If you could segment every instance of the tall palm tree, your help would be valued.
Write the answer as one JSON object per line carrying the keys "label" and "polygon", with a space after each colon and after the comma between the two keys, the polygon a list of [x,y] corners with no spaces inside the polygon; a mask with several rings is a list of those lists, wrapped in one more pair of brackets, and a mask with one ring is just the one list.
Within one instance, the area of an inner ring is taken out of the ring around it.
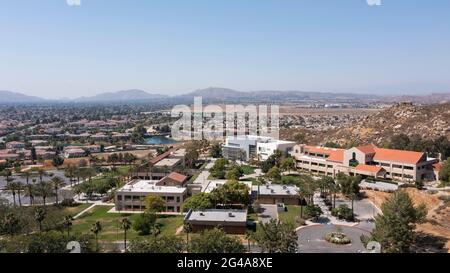
{"label": "tall palm tree", "polygon": [[248,252],[251,253],[251,241],[254,239],[255,235],[253,231],[247,231],[245,235],[246,240],[247,238],[248,248]]}
{"label": "tall palm tree", "polygon": [[59,188],[60,188],[64,185],[64,181],[61,177],[57,176],[55,176],[50,180],[51,184],[52,185],[54,190],[55,198],[56,205],[58,205],[59,200],[58,199],[58,192]]}
{"label": "tall palm tree", "polygon": [[35,220],[39,223],[39,229],[41,233],[42,231],[42,223],[45,219],[46,215],[46,212],[43,208],[39,207],[35,210],[35,212],[34,216]]}
{"label": "tall palm tree", "polygon": [[40,183],[36,185],[36,195],[42,197],[43,201],[43,205],[46,206],[46,201],[47,197],[52,196],[53,192],[52,186],[47,182],[40,182]]}
{"label": "tall palm tree", "polygon": [[67,237],[70,237],[70,229],[72,225],[72,223],[74,219],[71,215],[66,215],[63,222],[67,230]]}
{"label": "tall palm tree", "polygon": [[38,174],[40,182],[42,183],[43,181],[43,177],[47,175],[47,173],[41,168],[38,169]]}
{"label": "tall palm tree", "polygon": [[16,185],[15,186],[18,197],[19,207],[23,206],[22,205],[21,196],[21,194],[24,189],[23,184],[20,182],[16,182]]}
{"label": "tall palm tree", "polygon": [[72,188],[73,177],[74,178],[75,176],[75,168],[71,165],[70,165],[66,167],[64,175],[68,178],[69,178],[70,184]]}
{"label": "tall palm tree", "polygon": [[191,224],[190,223],[186,223],[183,225],[183,229],[186,234],[186,251],[189,252],[189,235],[192,231],[193,229]]}
{"label": "tall palm tree", "polygon": [[93,224],[91,228],[91,232],[95,235],[96,243],[96,248],[97,252],[99,251],[98,236],[98,235],[102,230],[102,226],[100,222],[98,220],[97,222]]}
{"label": "tall palm tree", "polygon": [[13,203],[15,207],[16,205],[16,183],[12,181],[14,181],[15,180],[11,178],[6,181],[10,180],[9,181],[5,187],[4,190],[11,192],[11,193],[13,196]]}
{"label": "tall palm tree", "polygon": [[33,205],[34,203],[34,196],[35,186],[31,184],[26,184],[24,190],[25,194],[24,195],[25,197],[29,197],[30,205]]}
{"label": "tall palm tree", "polygon": [[27,185],[29,184],[29,180],[31,176],[32,175],[30,171],[23,171],[21,175],[23,177],[26,179],[26,183]]}
{"label": "tall palm tree", "polygon": [[126,253],[127,251],[127,232],[131,227],[131,220],[130,222],[129,218],[123,218],[122,220],[121,227],[124,231],[124,247]]}

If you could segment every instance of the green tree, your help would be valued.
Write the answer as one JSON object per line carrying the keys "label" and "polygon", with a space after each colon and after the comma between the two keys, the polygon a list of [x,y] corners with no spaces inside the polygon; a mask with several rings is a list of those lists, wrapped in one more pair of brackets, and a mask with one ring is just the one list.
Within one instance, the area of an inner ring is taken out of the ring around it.
{"label": "green tree", "polygon": [[228,163],[228,160],[224,158],[219,158],[221,159],[216,160],[213,166],[210,170],[211,175],[216,178],[219,179],[224,179],[225,177],[225,173],[226,167]]}
{"label": "green tree", "polygon": [[61,177],[57,176],[54,176],[50,181],[52,188],[53,186],[54,192],[56,205],[58,205],[59,201],[58,196],[58,190],[65,184],[63,179]]}
{"label": "green tree", "polygon": [[283,223],[279,221],[272,219],[268,223],[262,224],[255,234],[254,239],[264,252],[275,253],[297,253],[298,249],[298,237],[293,226],[289,223]]}
{"label": "green tree", "polygon": [[228,182],[214,189],[211,193],[210,197],[212,202],[216,204],[230,205],[233,204],[241,204],[247,206],[249,202],[249,188],[244,184],[237,181],[228,181]]}
{"label": "green tree", "polygon": [[41,233],[42,231],[42,222],[43,222],[45,218],[47,213],[45,212],[47,211],[42,208],[38,207],[39,208],[36,208],[34,215],[34,219],[38,222],[39,226],[39,229]]}
{"label": "green tree", "polygon": [[277,166],[274,166],[266,173],[266,177],[274,182],[277,182],[281,180],[281,175],[280,170]]}
{"label": "green tree", "polygon": [[210,194],[201,192],[202,193],[197,193],[193,195],[186,200],[183,205],[183,211],[188,212],[186,211],[193,210],[201,210],[210,209],[214,207],[213,203],[212,203],[210,198]]}
{"label": "green tree", "polygon": [[183,226],[183,230],[186,234],[186,252],[189,252],[189,235],[193,230],[193,228],[191,224],[189,223],[184,223]]}
{"label": "green tree", "polygon": [[64,218],[63,223],[67,231],[67,237],[70,237],[70,230],[73,224],[73,222],[74,218],[70,215],[66,215]]}
{"label": "green tree", "polygon": [[214,158],[221,158],[222,156],[222,148],[220,144],[218,143],[216,143],[212,145],[210,149],[210,156]]}
{"label": "green tree", "polygon": [[184,249],[185,249],[185,245],[182,239],[176,236],[172,235],[163,235],[165,236],[156,237],[143,240],[142,239],[138,240],[133,240],[130,244],[129,252],[133,253],[183,253]]}
{"label": "green tree", "polygon": [[91,229],[90,231],[94,234],[96,242],[96,251],[99,252],[99,248],[98,237],[99,234],[102,230],[102,226],[100,222],[98,220],[96,223],[92,224]]}
{"label": "green tree", "polygon": [[425,205],[421,205],[415,208],[411,199],[407,193],[402,191],[397,191],[388,199],[381,206],[382,214],[377,215],[375,218],[375,228],[372,233],[372,240],[379,242],[381,244],[383,252],[394,253],[398,253],[409,252],[414,241],[415,234],[414,231],[416,223],[422,223],[425,219],[427,212]]}
{"label": "green tree", "polygon": [[235,165],[230,170],[226,172],[225,177],[228,180],[238,180],[243,176],[243,172],[239,166]]}
{"label": "green tree", "polygon": [[291,157],[287,157],[281,161],[281,169],[290,173],[291,171],[295,169],[295,160]]}
{"label": "green tree", "polygon": [[151,234],[156,235],[158,234],[158,230],[156,226],[157,224],[157,216],[155,213],[151,213],[145,212],[145,213],[138,215],[138,216],[135,220],[132,225],[133,229],[139,232],[139,235],[147,235]]}
{"label": "green tree", "polygon": [[440,180],[444,182],[444,184],[449,183],[450,183],[450,158],[448,158],[443,164],[441,170],[440,169],[439,176]]}
{"label": "green tree", "polygon": [[195,237],[191,239],[189,250],[193,253],[244,253],[245,249],[240,240],[236,238],[229,236],[222,230],[218,228],[207,230],[202,231],[200,235]]}
{"label": "green tree", "polygon": [[131,228],[132,224],[129,218],[123,218],[121,222],[121,229],[124,230],[124,251],[127,252],[127,231]]}
{"label": "green tree", "polygon": [[165,210],[165,201],[158,195],[152,194],[148,194],[150,195],[146,196],[144,201],[145,203],[146,211],[150,213],[156,213],[161,212]]}

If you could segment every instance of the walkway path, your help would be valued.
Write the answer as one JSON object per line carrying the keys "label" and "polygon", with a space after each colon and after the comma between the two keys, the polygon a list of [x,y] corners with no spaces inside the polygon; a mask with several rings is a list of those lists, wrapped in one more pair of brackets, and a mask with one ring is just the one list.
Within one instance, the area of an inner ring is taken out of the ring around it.
{"label": "walkway path", "polygon": [[261,213],[258,214],[258,219],[260,223],[264,224],[268,222],[272,219],[278,220],[278,214],[277,205],[271,205],[263,204],[265,205],[261,205]]}

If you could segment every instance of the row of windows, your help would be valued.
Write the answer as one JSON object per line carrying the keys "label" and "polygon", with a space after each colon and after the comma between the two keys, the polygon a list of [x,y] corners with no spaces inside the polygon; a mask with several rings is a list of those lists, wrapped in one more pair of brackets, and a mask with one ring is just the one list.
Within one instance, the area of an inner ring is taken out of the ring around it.
{"label": "row of windows", "polygon": [[[145,196],[130,196],[126,195],[125,197],[124,195],[124,201],[139,201],[143,202],[145,198]],[[164,200],[167,202],[172,202],[176,200],[177,204],[178,203],[182,200],[181,199],[178,195],[176,198],[173,196],[161,196],[163,200]],[[122,195],[118,195],[117,198],[117,200],[122,201]]]}

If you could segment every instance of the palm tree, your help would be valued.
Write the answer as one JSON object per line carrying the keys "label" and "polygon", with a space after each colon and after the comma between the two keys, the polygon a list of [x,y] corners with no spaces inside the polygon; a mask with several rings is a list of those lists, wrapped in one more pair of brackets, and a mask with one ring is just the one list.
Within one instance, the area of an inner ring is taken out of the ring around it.
{"label": "palm tree", "polygon": [[40,207],[38,207],[35,211],[34,217],[35,219],[39,224],[39,229],[41,233],[42,231],[42,223],[44,220],[46,216],[46,211]]}
{"label": "palm tree", "polygon": [[247,231],[245,236],[247,240],[248,246],[248,252],[251,253],[251,242],[254,238],[255,235],[253,231]]}
{"label": "palm tree", "polygon": [[126,253],[127,251],[127,232],[131,227],[131,220],[130,222],[129,218],[123,218],[122,220],[121,227],[124,231],[124,247]]}
{"label": "palm tree", "polygon": [[16,183],[12,181],[15,180],[11,178],[6,181],[10,180],[9,181],[5,187],[4,189],[7,191],[10,191],[13,196],[13,203],[15,207],[16,205]]}
{"label": "palm tree", "polygon": [[70,229],[72,225],[72,223],[74,219],[71,215],[66,215],[63,222],[65,226],[67,229],[67,236],[70,237]]}
{"label": "palm tree", "polygon": [[42,183],[43,181],[43,177],[47,175],[47,174],[41,167],[39,170],[38,168],[38,173],[40,182]]}
{"label": "palm tree", "polygon": [[64,183],[63,179],[58,176],[56,176],[51,179],[51,183],[53,187],[55,196],[55,200],[57,206],[58,204],[58,189],[64,185]]}
{"label": "palm tree", "polygon": [[36,187],[36,194],[41,197],[42,197],[44,206],[46,205],[46,199],[53,194],[53,190],[51,186],[48,182],[40,182]]}
{"label": "palm tree", "polygon": [[31,176],[31,172],[29,171],[23,171],[21,175],[23,177],[26,179],[26,183],[27,185],[29,184],[29,180]]}
{"label": "palm tree", "polygon": [[100,222],[98,220],[97,222],[93,224],[91,228],[91,232],[95,235],[96,243],[96,248],[97,252],[99,251],[98,236],[98,235],[101,231],[102,230],[102,226]]}
{"label": "palm tree", "polygon": [[183,229],[186,234],[186,249],[187,247],[186,251],[189,252],[189,233],[191,233],[193,229],[191,224],[190,223],[186,223],[183,225]]}
{"label": "palm tree", "polygon": [[75,176],[75,168],[71,165],[69,165],[65,170],[64,176],[65,175],[68,179],[69,177],[70,184],[72,188],[73,177],[74,178]]}
{"label": "palm tree", "polygon": [[16,190],[18,195],[19,207],[23,206],[22,205],[21,198],[21,193],[23,190],[23,184],[20,182],[16,182],[15,185]]}
{"label": "palm tree", "polygon": [[34,196],[35,186],[31,184],[27,184],[26,186],[25,184],[25,190],[24,188],[25,193],[24,196],[29,197],[30,203],[30,205],[33,205],[34,203]]}

